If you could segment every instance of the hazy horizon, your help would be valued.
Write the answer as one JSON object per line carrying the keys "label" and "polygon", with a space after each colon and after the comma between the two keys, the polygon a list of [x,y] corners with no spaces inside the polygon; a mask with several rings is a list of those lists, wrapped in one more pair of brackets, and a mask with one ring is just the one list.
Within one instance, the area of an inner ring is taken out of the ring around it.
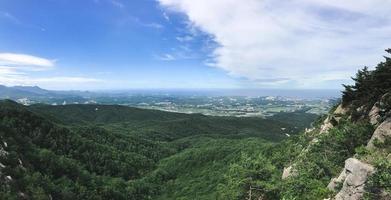
{"label": "hazy horizon", "polygon": [[262,88],[146,88],[148,89],[142,88],[116,89],[96,90],[52,90],[34,85],[29,86],[23,85],[17,85],[15,86],[5,86],[8,87],[38,87],[41,89],[58,92],[89,92],[107,96],[112,95],[156,95],[179,96],[241,96],[250,97],[273,96],[287,97],[298,98],[340,98],[341,94],[341,90],[333,89],[284,89]]}

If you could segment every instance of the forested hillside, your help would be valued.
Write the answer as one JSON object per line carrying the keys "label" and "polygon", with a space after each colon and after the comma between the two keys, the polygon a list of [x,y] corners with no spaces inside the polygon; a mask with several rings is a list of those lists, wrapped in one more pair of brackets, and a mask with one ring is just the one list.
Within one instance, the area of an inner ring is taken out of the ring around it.
{"label": "forested hillside", "polygon": [[0,101],[0,199],[199,199],[332,199],[391,199],[391,181],[391,59],[387,57],[374,70],[362,69],[353,79],[355,85],[345,86],[341,103],[333,108],[328,115],[316,119],[317,116],[303,112],[281,113],[267,119],[259,118],[217,117],[195,114],[182,114],[109,105],[76,105],[56,106],[42,105],[24,106],[9,100]]}
{"label": "forested hillside", "polygon": [[[8,100],[0,101],[0,130],[1,150],[0,163],[1,197],[5,199],[160,199],[190,198],[209,199],[221,196],[220,186],[225,180],[225,174],[229,174],[229,165],[237,161],[246,154],[254,155],[286,137],[286,133],[292,134],[310,124],[316,116],[312,114],[282,113],[271,119],[253,118],[215,117],[196,114],[192,115],[140,109],[121,106],[99,105],[78,105],[56,106],[42,105],[24,106]],[[296,119],[291,121],[285,119]]]}
{"label": "forested hillside", "polygon": [[[310,129],[275,146],[272,153],[253,158],[244,157],[241,162],[237,162],[230,167],[232,173],[222,187],[227,195],[225,199],[243,199],[251,196],[252,199],[335,199],[339,200],[378,199],[386,200],[391,199],[391,84],[391,58],[385,56],[385,61],[378,64],[373,71],[365,67],[356,74],[353,85],[345,85],[341,103],[330,110],[329,114],[317,120]],[[235,193],[240,186],[242,189],[241,193]],[[262,170],[268,165],[269,172]],[[391,54],[391,49],[386,51]]]}

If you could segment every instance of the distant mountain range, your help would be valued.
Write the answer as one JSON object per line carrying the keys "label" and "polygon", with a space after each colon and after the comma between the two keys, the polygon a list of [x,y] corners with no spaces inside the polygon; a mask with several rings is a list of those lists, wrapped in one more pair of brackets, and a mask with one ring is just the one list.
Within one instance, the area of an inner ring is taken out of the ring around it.
{"label": "distant mountain range", "polygon": [[52,92],[48,90],[46,90],[36,86],[17,86],[9,87],[2,85],[0,85],[0,98],[4,98],[15,99],[20,98],[33,97],[46,96],[51,94]]}
{"label": "distant mountain range", "polygon": [[0,99],[11,99],[16,100],[22,98],[36,99],[49,98],[59,98],[80,97],[84,97],[91,96],[93,93],[86,91],[61,91],[49,90],[43,89],[37,86],[15,86],[7,87],[9,86],[0,85]]}

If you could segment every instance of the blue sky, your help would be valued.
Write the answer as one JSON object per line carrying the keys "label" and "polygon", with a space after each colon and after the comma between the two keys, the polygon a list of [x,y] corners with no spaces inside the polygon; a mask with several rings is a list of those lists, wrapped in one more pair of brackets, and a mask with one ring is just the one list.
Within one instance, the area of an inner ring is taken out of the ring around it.
{"label": "blue sky", "polygon": [[363,0],[359,1],[347,0],[343,2],[320,0],[296,0],[285,3],[267,0],[262,1],[252,0],[240,1],[230,0],[200,1],[182,0],[38,0],[0,0],[0,84],[11,85],[36,85],[51,89],[120,89],[143,88],[340,88],[340,83],[349,83],[349,78],[359,68],[365,65],[372,66],[381,60],[384,48],[389,48],[391,31],[390,18],[387,13],[391,12],[391,4],[383,0]]}

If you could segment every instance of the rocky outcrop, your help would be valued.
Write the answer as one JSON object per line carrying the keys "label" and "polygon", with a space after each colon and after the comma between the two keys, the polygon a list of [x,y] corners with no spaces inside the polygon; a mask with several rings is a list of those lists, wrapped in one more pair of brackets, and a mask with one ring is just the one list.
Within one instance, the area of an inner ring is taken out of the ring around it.
{"label": "rocky outcrop", "polygon": [[[363,195],[365,191],[364,188],[367,178],[375,171],[374,167],[369,164],[360,161],[354,158],[350,158],[345,161],[345,167],[337,178],[332,179],[328,186],[329,189],[335,191],[339,191],[337,195],[333,198],[336,200],[355,200],[362,199]],[[375,143],[383,143],[387,137],[391,137],[391,119],[390,117],[383,121],[382,121],[382,114],[381,103],[376,103],[372,108],[368,115],[369,120],[372,125],[378,125],[371,138],[367,145],[367,149],[376,149]],[[382,196],[389,196],[389,194],[384,193],[386,194]]]}
{"label": "rocky outcrop", "polygon": [[328,116],[324,121],[320,128],[320,132],[318,133],[322,134],[326,132],[335,126],[335,121],[332,116]]}
{"label": "rocky outcrop", "polygon": [[0,139],[0,157],[4,157],[8,155],[8,152],[4,150],[4,147],[7,147],[8,145],[4,140],[2,143]]}
{"label": "rocky outcrop", "polygon": [[291,176],[295,176],[297,175],[297,171],[294,169],[294,165],[290,165],[292,166],[284,167],[284,168],[282,176],[282,179],[285,179]]}
{"label": "rocky outcrop", "polygon": [[335,191],[338,191],[338,186],[341,186],[341,188],[337,194],[333,199],[338,200],[357,200],[362,199],[365,191],[364,187],[368,177],[374,173],[374,167],[366,163],[360,161],[354,158],[350,158],[345,161],[345,166],[338,178],[335,178],[329,183],[328,188]]}
{"label": "rocky outcrop", "polygon": [[324,121],[320,128],[320,132],[319,133],[321,134],[326,132],[338,124],[342,117],[342,116],[346,115],[349,111],[349,110],[347,107],[343,107],[342,104],[340,104],[331,115],[328,116]]}
{"label": "rocky outcrop", "polygon": [[[3,148],[5,147],[7,147],[7,143],[5,141],[4,143],[0,141],[0,158],[3,158],[7,156],[8,154],[8,152]],[[2,177],[3,173],[2,171],[6,166],[2,163],[0,161],[0,181],[2,181]],[[2,143],[4,144],[2,145],[1,143]],[[4,145],[4,147],[2,146]]]}
{"label": "rocky outcrop", "polygon": [[373,149],[376,148],[375,145],[376,142],[383,143],[387,137],[391,138],[391,118],[388,118],[377,127],[375,131],[367,145],[368,150],[369,149]]}
{"label": "rocky outcrop", "polygon": [[386,93],[381,97],[379,101],[375,103],[368,114],[368,117],[371,124],[376,126],[380,124],[383,120],[383,119],[391,116],[389,116],[391,113],[390,114],[391,100],[391,93]]}
{"label": "rocky outcrop", "polygon": [[[349,110],[348,107],[343,107],[341,103],[340,105],[337,106],[337,107],[333,113],[327,116],[327,117],[323,122],[321,126],[318,134],[322,134],[328,132],[329,130],[337,125],[344,115],[348,114]],[[297,170],[295,170],[295,164],[293,164],[289,166],[284,168],[282,176],[282,179],[285,179],[289,177],[298,175]],[[318,138],[314,137],[306,148],[304,148],[298,157],[305,155],[306,151],[307,153],[310,147],[318,142]],[[316,130],[316,128],[305,129],[305,134],[308,134]]]}
{"label": "rocky outcrop", "polygon": [[377,102],[372,108],[369,113],[368,115],[370,123],[373,125],[378,125],[378,123],[379,123],[381,119],[380,112],[380,108]]}
{"label": "rocky outcrop", "polygon": [[346,107],[343,107],[342,104],[339,104],[338,106],[333,113],[335,114],[333,115],[346,115],[349,111],[350,110]]}
{"label": "rocky outcrop", "polygon": [[3,157],[8,155],[8,152],[4,150],[4,149],[0,144],[0,157]]}
{"label": "rocky outcrop", "polygon": [[332,178],[330,182],[327,187],[329,189],[332,191],[336,192],[340,190],[342,188],[342,184],[343,184],[346,178],[347,174],[345,169],[345,167],[337,178]]}

